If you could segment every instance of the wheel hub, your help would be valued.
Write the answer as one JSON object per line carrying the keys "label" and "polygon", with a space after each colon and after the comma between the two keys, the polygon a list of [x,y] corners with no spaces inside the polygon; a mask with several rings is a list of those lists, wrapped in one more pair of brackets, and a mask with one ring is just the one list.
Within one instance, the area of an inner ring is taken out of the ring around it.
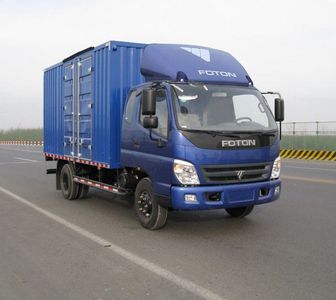
{"label": "wheel hub", "polygon": [[143,191],[140,195],[138,202],[139,210],[139,212],[143,215],[148,218],[151,216],[152,210],[152,206],[151,197],[149,193],[145,191]]}

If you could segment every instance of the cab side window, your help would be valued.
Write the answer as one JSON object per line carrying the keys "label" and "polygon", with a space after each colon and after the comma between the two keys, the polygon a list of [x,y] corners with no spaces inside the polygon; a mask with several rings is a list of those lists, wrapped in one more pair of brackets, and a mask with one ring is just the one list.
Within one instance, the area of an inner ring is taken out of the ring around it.
{"label": "cab side window", "polygon": [[136,102],[137,104],[136,97],[137,91],[133,91],[130,95],[128,100],[127,103],[125,111],[125,121],[128,123],[132,123],[133,115],[134,111],[136,107]]}
{"label": "cab side window", "polygon": [[[158,128],[152,129],[155,133],[163,137],[167,138],[168,136],[168,108],[167,103],[166,94],[164,90],[159,90],[157,91],[156,104],[156,112],[155,116],[159,117],[158,118]],[[140,116],[141,124],[143,124],[143,120],[145,116],[142,115],[142,112],[140,112]]]}

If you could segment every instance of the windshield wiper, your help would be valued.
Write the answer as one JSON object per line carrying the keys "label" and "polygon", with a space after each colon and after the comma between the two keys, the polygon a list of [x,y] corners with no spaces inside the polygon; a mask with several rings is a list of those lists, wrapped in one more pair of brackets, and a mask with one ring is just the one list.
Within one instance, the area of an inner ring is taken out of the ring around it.
{"label": "windshield wiper", "polygon": [[236,134],[235,132],[231,131],[218,131],[206,130],[188,129],[181,129],[188,132],[195,132],[206,133],[212,135],[213,137],[218,136],[222,136],[235,138],[239,138],[241,137],[240,134]]}
{"label": "windshield wiper", "polygon": [[240,132],[243,133],[249,134],[245,137],[251,137],[260,135],[267,136],[275,136],[277,135],[277,131],[254,131],[250,132]]}

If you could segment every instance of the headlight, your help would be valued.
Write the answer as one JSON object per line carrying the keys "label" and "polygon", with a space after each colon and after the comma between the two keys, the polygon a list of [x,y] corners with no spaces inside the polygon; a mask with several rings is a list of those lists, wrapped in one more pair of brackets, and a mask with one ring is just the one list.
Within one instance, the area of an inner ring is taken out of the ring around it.
{"label": "headlight", "polygon": [[198,176],[195,168],[194,165],[188,162],[180,160],[174,160],[174,171],[175,175],[180,182],[181,184],[188,185],[196,185],[200,184]]}
{"label": "headlight", "polygon": [[276,158],[273,164],[272,172],[271,177],[271,179],[276,179],[280,177],[281,161],[280,155],[278,158]]}

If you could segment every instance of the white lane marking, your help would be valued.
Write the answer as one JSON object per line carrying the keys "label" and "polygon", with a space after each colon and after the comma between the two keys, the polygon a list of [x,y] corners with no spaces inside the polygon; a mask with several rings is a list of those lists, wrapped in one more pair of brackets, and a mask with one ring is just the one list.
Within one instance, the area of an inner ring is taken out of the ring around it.
{"label": "white lane marking", "polygon": [[30,162],[37,162],[39,161],[35,160],[25,158],[17,157],[13,157],[14,159]]}
{"label": "white lane marking", "polygon": [[336,167],[335,169],[327,168],[320,168],[310,167],[306,167],[292,166],[284,165],[284,169],[287,168],[301,169],[314,170],[327,171],[336,172]]}
{"label": "white lane marking", "polygon": [[41,153],[42,155],[42,151],[32,150],[23,149],[7,148],[2,148],[1,146],[0,150],[4,150],[15,151],[28,152],[37,153]]}
{"label": "white lane marking", "polygon": [[297,176],[293,176],[283,175],[280,177],[284,179],[295,180],[307,182],[320,183],[336,185],[336,180],[332,180],[316,178],[303,177]]}
{"label": "white lane marking", "polygon": [[14,162],[0,162],[0,165],[4,165],[19,164],[26,164],[37,163],[41,163],[45,161],[28,162],[30,161],[16,161]]}
{"label": "white lane marking", "polygon": [[210,300],[225,300],[224,298],[205,288],[185,278],[179,276],[174,273],[131,252],[111,242],[88,231],[83,228],[68,221],[56,215],[49,211],[44,209],[0,186],[0,191],[5,194],[22,203],[47,217],[96,243],[103,246],[127,260],[159,276],[169,281],[199,297]]}

